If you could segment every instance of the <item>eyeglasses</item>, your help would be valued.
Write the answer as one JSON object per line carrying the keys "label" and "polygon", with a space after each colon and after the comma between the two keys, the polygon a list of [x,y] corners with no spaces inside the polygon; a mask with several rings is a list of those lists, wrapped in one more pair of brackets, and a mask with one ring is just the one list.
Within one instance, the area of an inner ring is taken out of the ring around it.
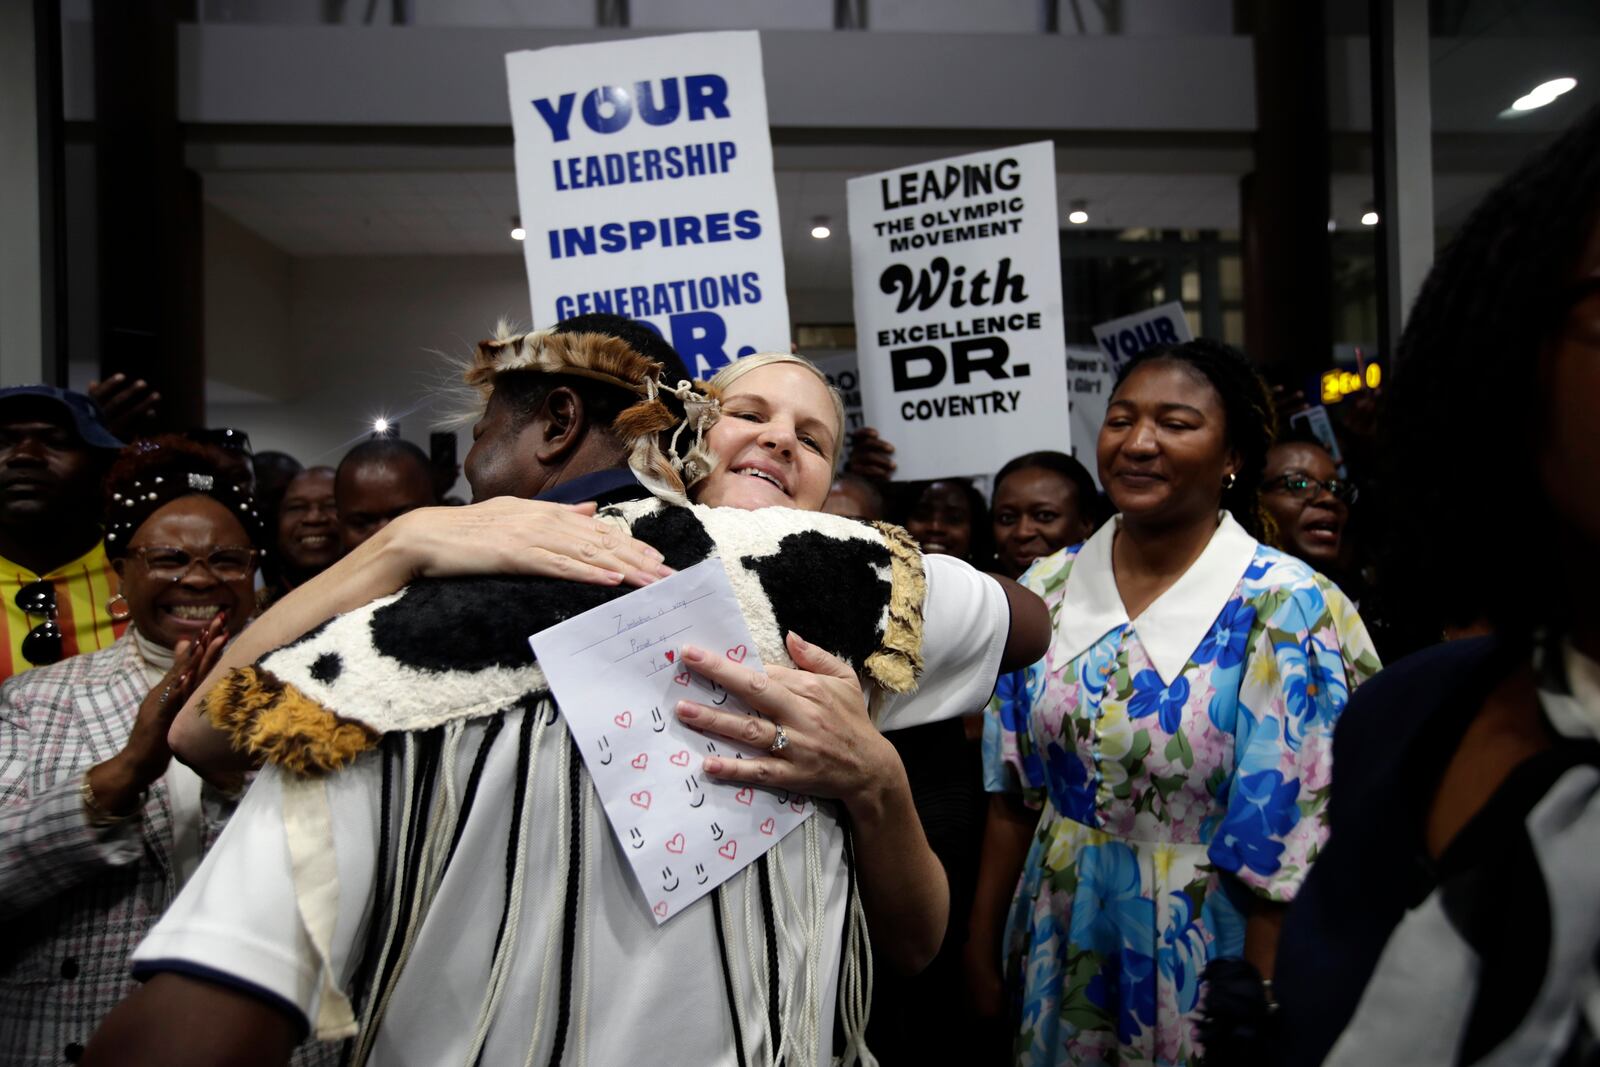
{"label": "eyeglasses", "polygon": [[152,578],[176,581],[182,579],[197,561],[219,580],[228,581],[244,579],[250,575],[257,552],[254,548],[239,546],[215,546],[204,555],[193,554],[179,547],[154,545],[130,547],[129,553],[139,558]]}
{"label": "eyeglasses", "polygon": [[1303,500],[1313,499],[1321,490],[1325,490],[1339,500],[1347,504],[1352,504],[1358,499],[1358,490],[1355,484],[1345,479],[1334,478],[1323,481],[1298,472],[1292,472],[1265,482],[1263,489],[1270,492],[1284,492]]}
{"label": "eyeglasses", "polygon": [[57,604],[54,585],[51,581],[40,579],[22,586],[15,595],[14,602],[18,609],[28,616],[43,616],[44,620],[25,635],[21,645],[21,655],[35,666],[53,664],[63,657],[63,638],[56,619]]}

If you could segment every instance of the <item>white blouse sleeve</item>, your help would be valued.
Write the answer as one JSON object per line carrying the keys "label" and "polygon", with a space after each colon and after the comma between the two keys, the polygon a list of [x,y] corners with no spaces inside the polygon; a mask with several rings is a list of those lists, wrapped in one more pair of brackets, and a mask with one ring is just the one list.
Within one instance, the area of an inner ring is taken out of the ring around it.
{"label": "white blouse sleeve", "polygon": [[994,688],[1010,625],[1009,603],[998,582],[951,556],[929,555],[923,557],[927,586],[924,604],[923,671],[917,689],[907,694],[888,694],[879,711],[879,729],[886,732],[982,711]]}

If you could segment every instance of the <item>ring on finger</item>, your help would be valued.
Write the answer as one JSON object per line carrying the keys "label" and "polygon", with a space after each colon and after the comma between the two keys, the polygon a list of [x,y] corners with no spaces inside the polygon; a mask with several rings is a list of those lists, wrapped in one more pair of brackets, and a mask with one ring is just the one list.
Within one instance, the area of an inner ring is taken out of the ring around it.
{"label": "ring on finger", "polygon": [[776,753],[789,746],[790,742],[788,737],[782,725],[778,724],[774,724],[775,734],[774,738],[769,748],[769,752]]}

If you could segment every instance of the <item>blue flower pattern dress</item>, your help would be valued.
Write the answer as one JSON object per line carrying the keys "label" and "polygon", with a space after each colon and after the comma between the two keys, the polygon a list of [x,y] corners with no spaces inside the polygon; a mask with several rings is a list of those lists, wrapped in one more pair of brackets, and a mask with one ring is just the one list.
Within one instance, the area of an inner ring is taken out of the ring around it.
{"label": "blue flower pattern dress", "polygon": [[[1182,1065],[1197,1053],[1192,1033],[1202,969],[1212,957],[1242,955],[1248,894],[1288,902],[1325,841],[1333,727],[1353,688],[1378,670],[1379,662],[1357,612],[1336,586],[1295,558],[1258,544],[1240,580],[1180,673],[1165,685],[1132,624],[1125,621],[1073,656],[1054,642],[1044,661],[1002,679],[985,721],[985,779],[990,791],[1021,790],[1028,805],[1044,809],[1006,926],[1006,976],[1024,995],[1016,1056],[1022,1064]],[[1059,637],[1064,589],[1082,545],[1037,560],[1021,581],[1046,600]]]}

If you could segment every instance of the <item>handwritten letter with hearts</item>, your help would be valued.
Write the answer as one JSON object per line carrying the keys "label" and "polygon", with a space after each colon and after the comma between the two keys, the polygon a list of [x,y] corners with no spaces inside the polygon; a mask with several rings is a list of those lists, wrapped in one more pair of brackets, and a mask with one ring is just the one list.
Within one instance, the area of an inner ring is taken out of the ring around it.
{"label": "handwritten letter with hearts", "polygon": [[675,715],[676,702],[686,699],[739,714],[756,714],[733,695],[688,670],[676,657],[683,644],[695,644],[757,671],[763,668],[720,561],[712,559],[535,634],[529,640],[588,768],[622,851],[627,855],[654,921],[663,923],[764,854],[815,810],[808,797],[708,780],[700,768],[705,757],[748,758],[767,754],[686,728]]}

